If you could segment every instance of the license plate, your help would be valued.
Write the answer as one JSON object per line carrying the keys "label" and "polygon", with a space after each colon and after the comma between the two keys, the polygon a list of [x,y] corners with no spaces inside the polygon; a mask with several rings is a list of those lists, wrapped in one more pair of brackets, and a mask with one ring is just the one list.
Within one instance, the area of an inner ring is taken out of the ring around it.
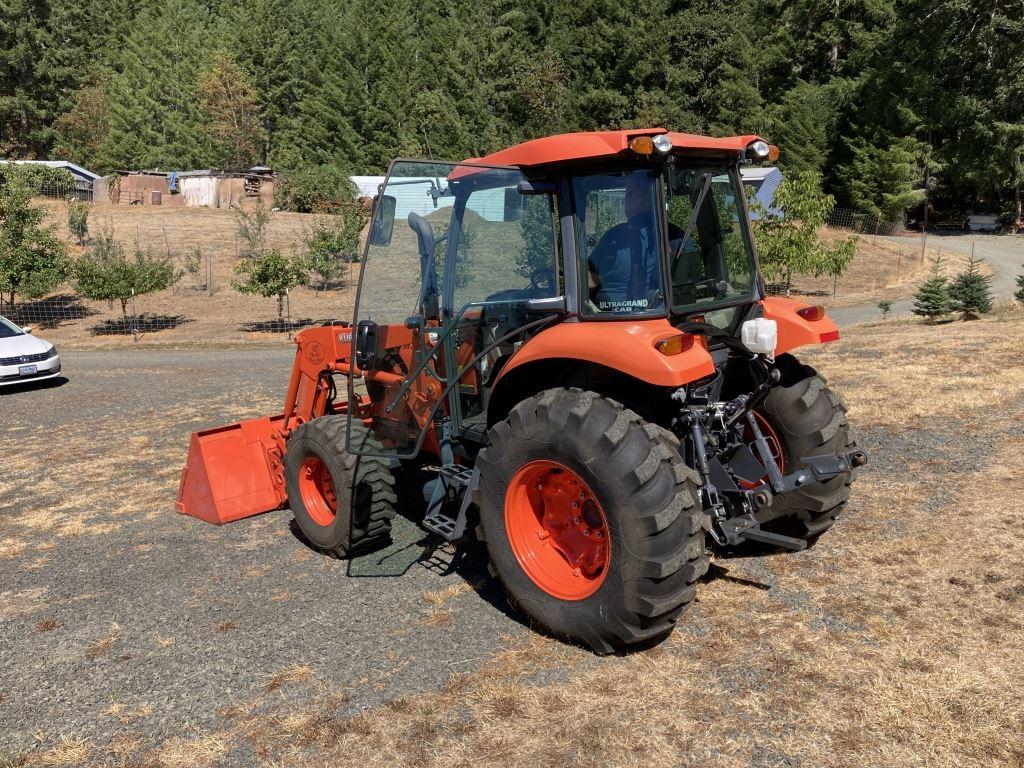
{"label": "license plate", "polygon": [[37,366],[33,364],[34,365],[27,365],[19,366],[19,375],[31,375],[37,373]]}

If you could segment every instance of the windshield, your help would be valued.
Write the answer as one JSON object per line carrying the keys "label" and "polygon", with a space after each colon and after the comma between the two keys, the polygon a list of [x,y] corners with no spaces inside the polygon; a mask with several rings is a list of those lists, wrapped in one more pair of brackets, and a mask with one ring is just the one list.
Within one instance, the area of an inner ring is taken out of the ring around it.
{"label": "windshield", "polygon": [[[726,165],[693,165],[678,161],[662,170],[652,167],[577,176],[572,183],[579,224],[579,254],[588,278],[584,307],[589,314],[612,315],[662,314],[666,304],[663,266],[667,261],[671,285],[670,305],[674,313],[701,312],[707,307],[734,303],[752,294],[756,271],[744,230],[743,211],[738,196],[743,190]],[[662,199],[666,212],[667,246],[664,239],[662,219],[657,215]]]}
{"label": "windshield", "polygon": [[668,166],[666,177],[666,204],[668,219],[672,307],[675,312],[682,313],[700,309],[705,306],[733,302],[748,296],[753,292],[755,271],[753,257],[748,245],[739,195],[743,194],[742,187],[726,167],[689,167],[678,164]]}
{"label": "windshield", "polygon": [[15,325],[0,315],[0,338],[9,338],[25,334],[24,333],[21,328]]}

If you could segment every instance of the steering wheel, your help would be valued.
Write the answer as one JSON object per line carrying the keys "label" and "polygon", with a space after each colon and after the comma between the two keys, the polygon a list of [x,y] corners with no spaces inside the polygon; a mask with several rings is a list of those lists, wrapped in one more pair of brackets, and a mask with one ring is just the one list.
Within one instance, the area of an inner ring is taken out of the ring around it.
{"label": "steering wheel", "polygon": [[555,274],[553,269],[549,268],[537,268],[532,271],[530,277],[530,288],[535,289],[546,288],[553,289],[555,282]]}

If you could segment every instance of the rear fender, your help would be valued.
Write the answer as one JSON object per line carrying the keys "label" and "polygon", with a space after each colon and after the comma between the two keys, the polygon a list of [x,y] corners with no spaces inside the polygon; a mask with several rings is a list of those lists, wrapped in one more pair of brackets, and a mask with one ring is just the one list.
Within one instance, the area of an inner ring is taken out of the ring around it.
{"label": "rear fender", "polygon": [[818,320],[808,320],[798,314],[799,310],[813,306],[806,302],[780,297],[768,297],[761,300],[763,317],[776,321],[778,332],[775,354],[779,355],[800,347],[831,342],[839,339],[839,331],[834,321],[826,315]]}
{"label": "rear fender", "polygon": [[573,386],[581,386],[577,379],[581,375],[585,381],[595,378],[613,386],[614,392],[605,393],[627,403],[645,402],[652,406],[671,390],[715,373],[715,366],[702,337],[696,337],[691,347],[675,355],[664,355],[653,346],[661,340],[680,335],[665,319],[630,322],[567,322],[545,330],[524,344],[506,363],[492,385],[488,402],[488,423],[502,420],[514,405],[523,398],[571,380]]}
{"label": "rear fender", "polygon": [[654,347],[658,342],[682,334],[663,318],[639,321],[593,322],[565,322],[543,331],[524,344],[503,368],[494,385],[499,387],[501,380],[521,366],[541,360],[554,359],[567,359],[597,364],[659,387],[675,388],[715,373],[714,363],[702,340],[696,338],[692,346],[677,354],[665,355]]}

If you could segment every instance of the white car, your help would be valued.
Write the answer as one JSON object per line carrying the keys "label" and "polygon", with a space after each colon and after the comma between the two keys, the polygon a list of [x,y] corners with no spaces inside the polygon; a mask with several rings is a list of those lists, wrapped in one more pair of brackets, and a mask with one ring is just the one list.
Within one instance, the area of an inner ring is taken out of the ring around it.
{"label": "white car", "polygon": [[61,371],[61,361],[56,348],[50,343],[31,335],[27,329],[19,327],[0,315],[0,387],[17,383],[50,379],[59,375]]}

